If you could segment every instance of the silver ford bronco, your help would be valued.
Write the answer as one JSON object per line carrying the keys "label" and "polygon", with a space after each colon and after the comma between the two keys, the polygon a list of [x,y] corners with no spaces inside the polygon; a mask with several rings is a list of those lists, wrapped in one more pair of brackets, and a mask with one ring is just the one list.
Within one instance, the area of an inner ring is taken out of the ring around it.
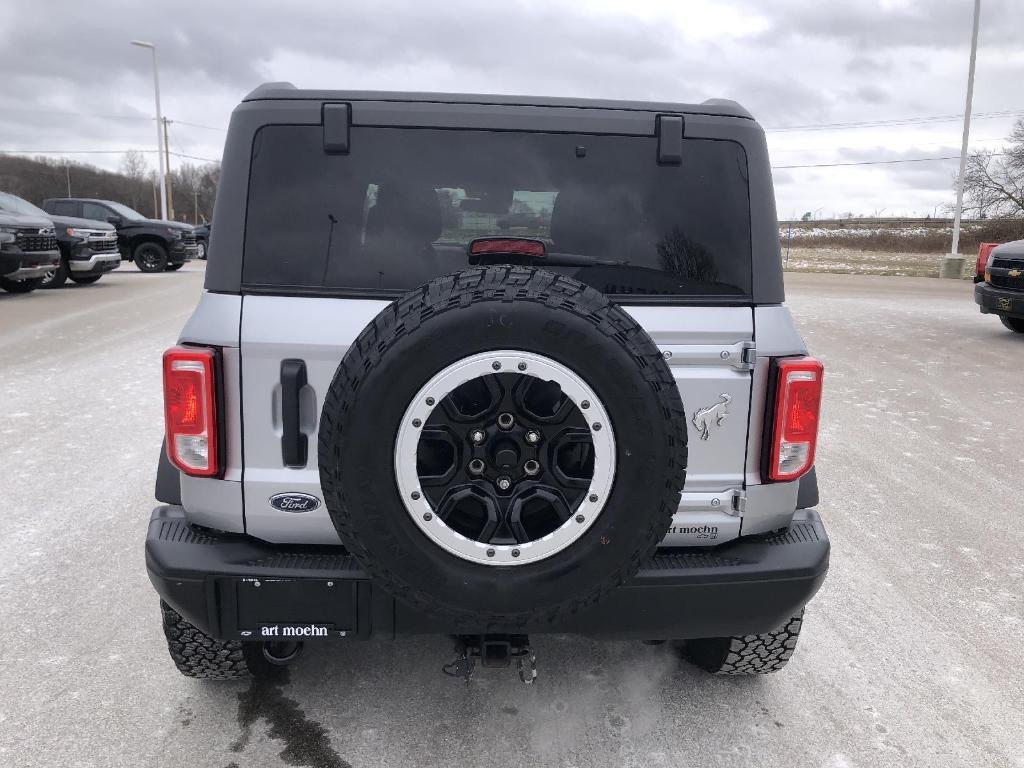
{"label": "silver ford bronco", "polygon": [[515,666],[526,683],[537,675],[530,635],[569,632],[604,638],[678,641],[689,659],[712,673],[749,674],[779,670],[792,655],[806,605],[826,577],[830,544],[819,517],[814,463],[823,368],[807,351],[785,306],[774,195],[763,129],[741,105],[721,99],[693,105],[496,96],[299,90],[279,82],[259,87],[234,111],[226,142],[203,294],[179,341],[163,358],[166,430],[146,546],[147,570],[160,597],[169,652],[182,674],[222,679],[268,672],[296,656],[303,643],[446,633],[456,639],[455,659],[442,669],[467,679],[476,666]]}

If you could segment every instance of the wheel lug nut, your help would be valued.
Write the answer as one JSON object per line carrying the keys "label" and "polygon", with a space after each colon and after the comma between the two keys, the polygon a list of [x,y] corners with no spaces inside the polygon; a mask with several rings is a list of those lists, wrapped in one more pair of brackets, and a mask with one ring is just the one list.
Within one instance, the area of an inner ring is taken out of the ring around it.
{"label": "wheel lug nut", "polygon": [[479,445],[483,443],[486,438],[485,433],[481,430],[473,430],[470,435],[471,442],[475,445]]}
{"label": "wheel lug nut", "polygon": [[474,459],[470,461],[468,468],[470,473],[475,475],[479,475],[483,473],[485,468],[484,462],[480,459]]}
{"label": "wheel lug nut", "polygon": [[588,498],[591,503],[596,503],[598,500],[598,496],[595,494],[591,494]]}
{"label": "wheel lug nut", "polygon": [[592,424],[592,427],[593,431],[600,431],[601,427],[603,426],[599,423],[596,422]]}
{"label": "wheel lug nut", "polygon": [[511,478],[506,476],[502,476],[497,479],[496,484],[500,490],[505,491],[511,488],[512,484]]}
{"label": "wheel lug nut", "polygon": [[586,520],[585,519],[584,515],[580,514],[576,515],[575,519],[577,523],[582,523]]}
{"label": "wheel lug nut", "polygon": [[514,417],[511,413],[506,412],[499,415],[497,422],[499,427],[503,430],[508,430],[512,428],[515,422]]}
{"label": "wheel lug nut", "polygon": [[516,558],[520,556],[520,550],[518,549],[513,549],[511,552],[512,558]]}
{"label": "wheel lug nut", "polygon": [[584,409],[588,409],[590,406],[590,402],[587,400],[583,400],[580,404],[581,408]]}
{"label": "wheel lug nut", "polygon": [[492,548],[486,549],[486,553],[488,557],[494,557],[496,551]]}
{"label": "wheel lug nut", "polygon": [[533,476],[537,475],[540,471],[540,466],[538,462],[532,459],[525,461],[523,468],[524,472],[528,475]]}
{"label": "wheel lug nut", "polygon": [[540,434],[533,430],[526,433],[525,438],[526,442],[532,445],[539,443],[540,439]]}

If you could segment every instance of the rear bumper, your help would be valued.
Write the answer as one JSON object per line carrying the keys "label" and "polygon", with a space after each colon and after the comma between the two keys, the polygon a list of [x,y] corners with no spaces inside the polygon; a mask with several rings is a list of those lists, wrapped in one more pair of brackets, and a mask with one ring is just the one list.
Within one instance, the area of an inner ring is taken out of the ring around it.
{"label": "rear bumper", "polygon": [[[382,638],[429,633],[473,632],[474,628],[444,626],[389,596],[366,577],[353,557],[339,547],[282,547],[237,534],[216,533],[190,527],[180,506],[161,506],[153,511],[146,542],[146,561],[150,578],[159,595],[194,625],[220,639],[259,639],[265,627],[278,626],[308,636]],[[543,626],[524,628],[531,633],[570,633],[621,639],[681,639],[763,633],[778,627],[808,602],[823,582],[828,567],[829,540],[816,510],[801,510],[786,533],[731,542],[714,549],[660,550],[638,574],[590,609]],[[523,632],[524,627],[510,627],[508,631]]]}
{"label": "rear bumper", "polygon": [[995,287],[988,283],[981,282],[975,285],[975,302],[979,305],[981,313],[1013,317],[1024,317],[1024,291],[1020,291]]}

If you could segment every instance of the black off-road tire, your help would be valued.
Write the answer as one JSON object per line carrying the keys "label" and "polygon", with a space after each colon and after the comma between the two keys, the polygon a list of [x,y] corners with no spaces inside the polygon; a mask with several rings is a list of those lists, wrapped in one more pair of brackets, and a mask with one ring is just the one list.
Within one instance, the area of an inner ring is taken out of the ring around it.
{"label": "black off-road tire", "polygon": [[50,276],[43,277],[39,287],[43,289],[54,289],[63,287],[69,277],[69,268],[67,262],[62,258],[60,264],[55,268]]}
{"label": "black off-road tire", "polygon": [[690,661],[706,671],[720,675],[749,675],[768,674],[782,669],[793,655],[802,624],[803,610],[776,630],[764,634],[692,640],[686,642],[685,651]]}
{"label": "black off-road tire", "polygon": [[1000,319],[1001,323],[1008,329],[1017,333],[1024,333],[1024,318],[1016,318],[1001,316]]}
{"label": "black off-road tire", "polygon": [[[685,414],[677,385],[660,352],[641,325],[601,293],[568,277],[529,268],[504,266],[470,269],[431,281],[388,306],[364,329],[343,358],[325,398],[319,434],[319,468],[325,503],[342,540],[376,584],[453,631],[482,632],[535,627],[589,607],[633,575],[665,536],[684,484],[687,453]],[[547,356],[574,371],[595,391],[609,414],[616,441],[616,476],[604,508],[586,533],[566,548],[546,559],[513,567],[494,567],[453,556],[422,534],[399,497],[394,472],[395,439],[402,416],[417,391],[440,370],[468,356],[508,348]]]}
{"label": "black off-road tire", "polygon": [[162,623],[170,655],[180,673],[188,677],[203,679],[227,680],[270,675],[281,670],[265,660],[259,643],[243,643],[239,641],[221,641],[206,634],[187,621],[165,602],[161,601]]}
{"label": "black off-road tire", "polygon": [[165,248],[157,242],[143,242],[136,247],[133,252],[133,259],[137,267],[141,272],[148,273],[157,273],[162,272],[166,269],[168,261],[168,256]]}
{"label": "black off-road tire", "polygon": [[43,278],[37,278],[18,280],[9,279],[4,277],[0,277],[0,287],[8,292],[18,294],[23,294],[31,292],[39,288]]}
{"label": "black off-road tire", "polygon": [[71,279],[75,284],[84,285],[88,285],[93,284],[100,280],[103,275],[79,276],[71,275]]}

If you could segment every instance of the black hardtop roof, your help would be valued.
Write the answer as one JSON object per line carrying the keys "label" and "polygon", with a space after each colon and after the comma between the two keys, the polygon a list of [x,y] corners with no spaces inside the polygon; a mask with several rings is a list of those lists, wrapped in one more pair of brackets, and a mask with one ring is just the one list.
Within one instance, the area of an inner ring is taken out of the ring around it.
{"label": "black hardtop roof", "polygon": [[315,90],[299,89],[289,82],[271,82],[260,85],[244,97],[243,102],[268,100],[361,101],[380,101],[551,107],[637,111],[685,114],[713,115],[753,119],[752,115],[737,102],[726,99],[709,99],[699,104],[691,104],[536,96],[477,94],[340,90]]}

